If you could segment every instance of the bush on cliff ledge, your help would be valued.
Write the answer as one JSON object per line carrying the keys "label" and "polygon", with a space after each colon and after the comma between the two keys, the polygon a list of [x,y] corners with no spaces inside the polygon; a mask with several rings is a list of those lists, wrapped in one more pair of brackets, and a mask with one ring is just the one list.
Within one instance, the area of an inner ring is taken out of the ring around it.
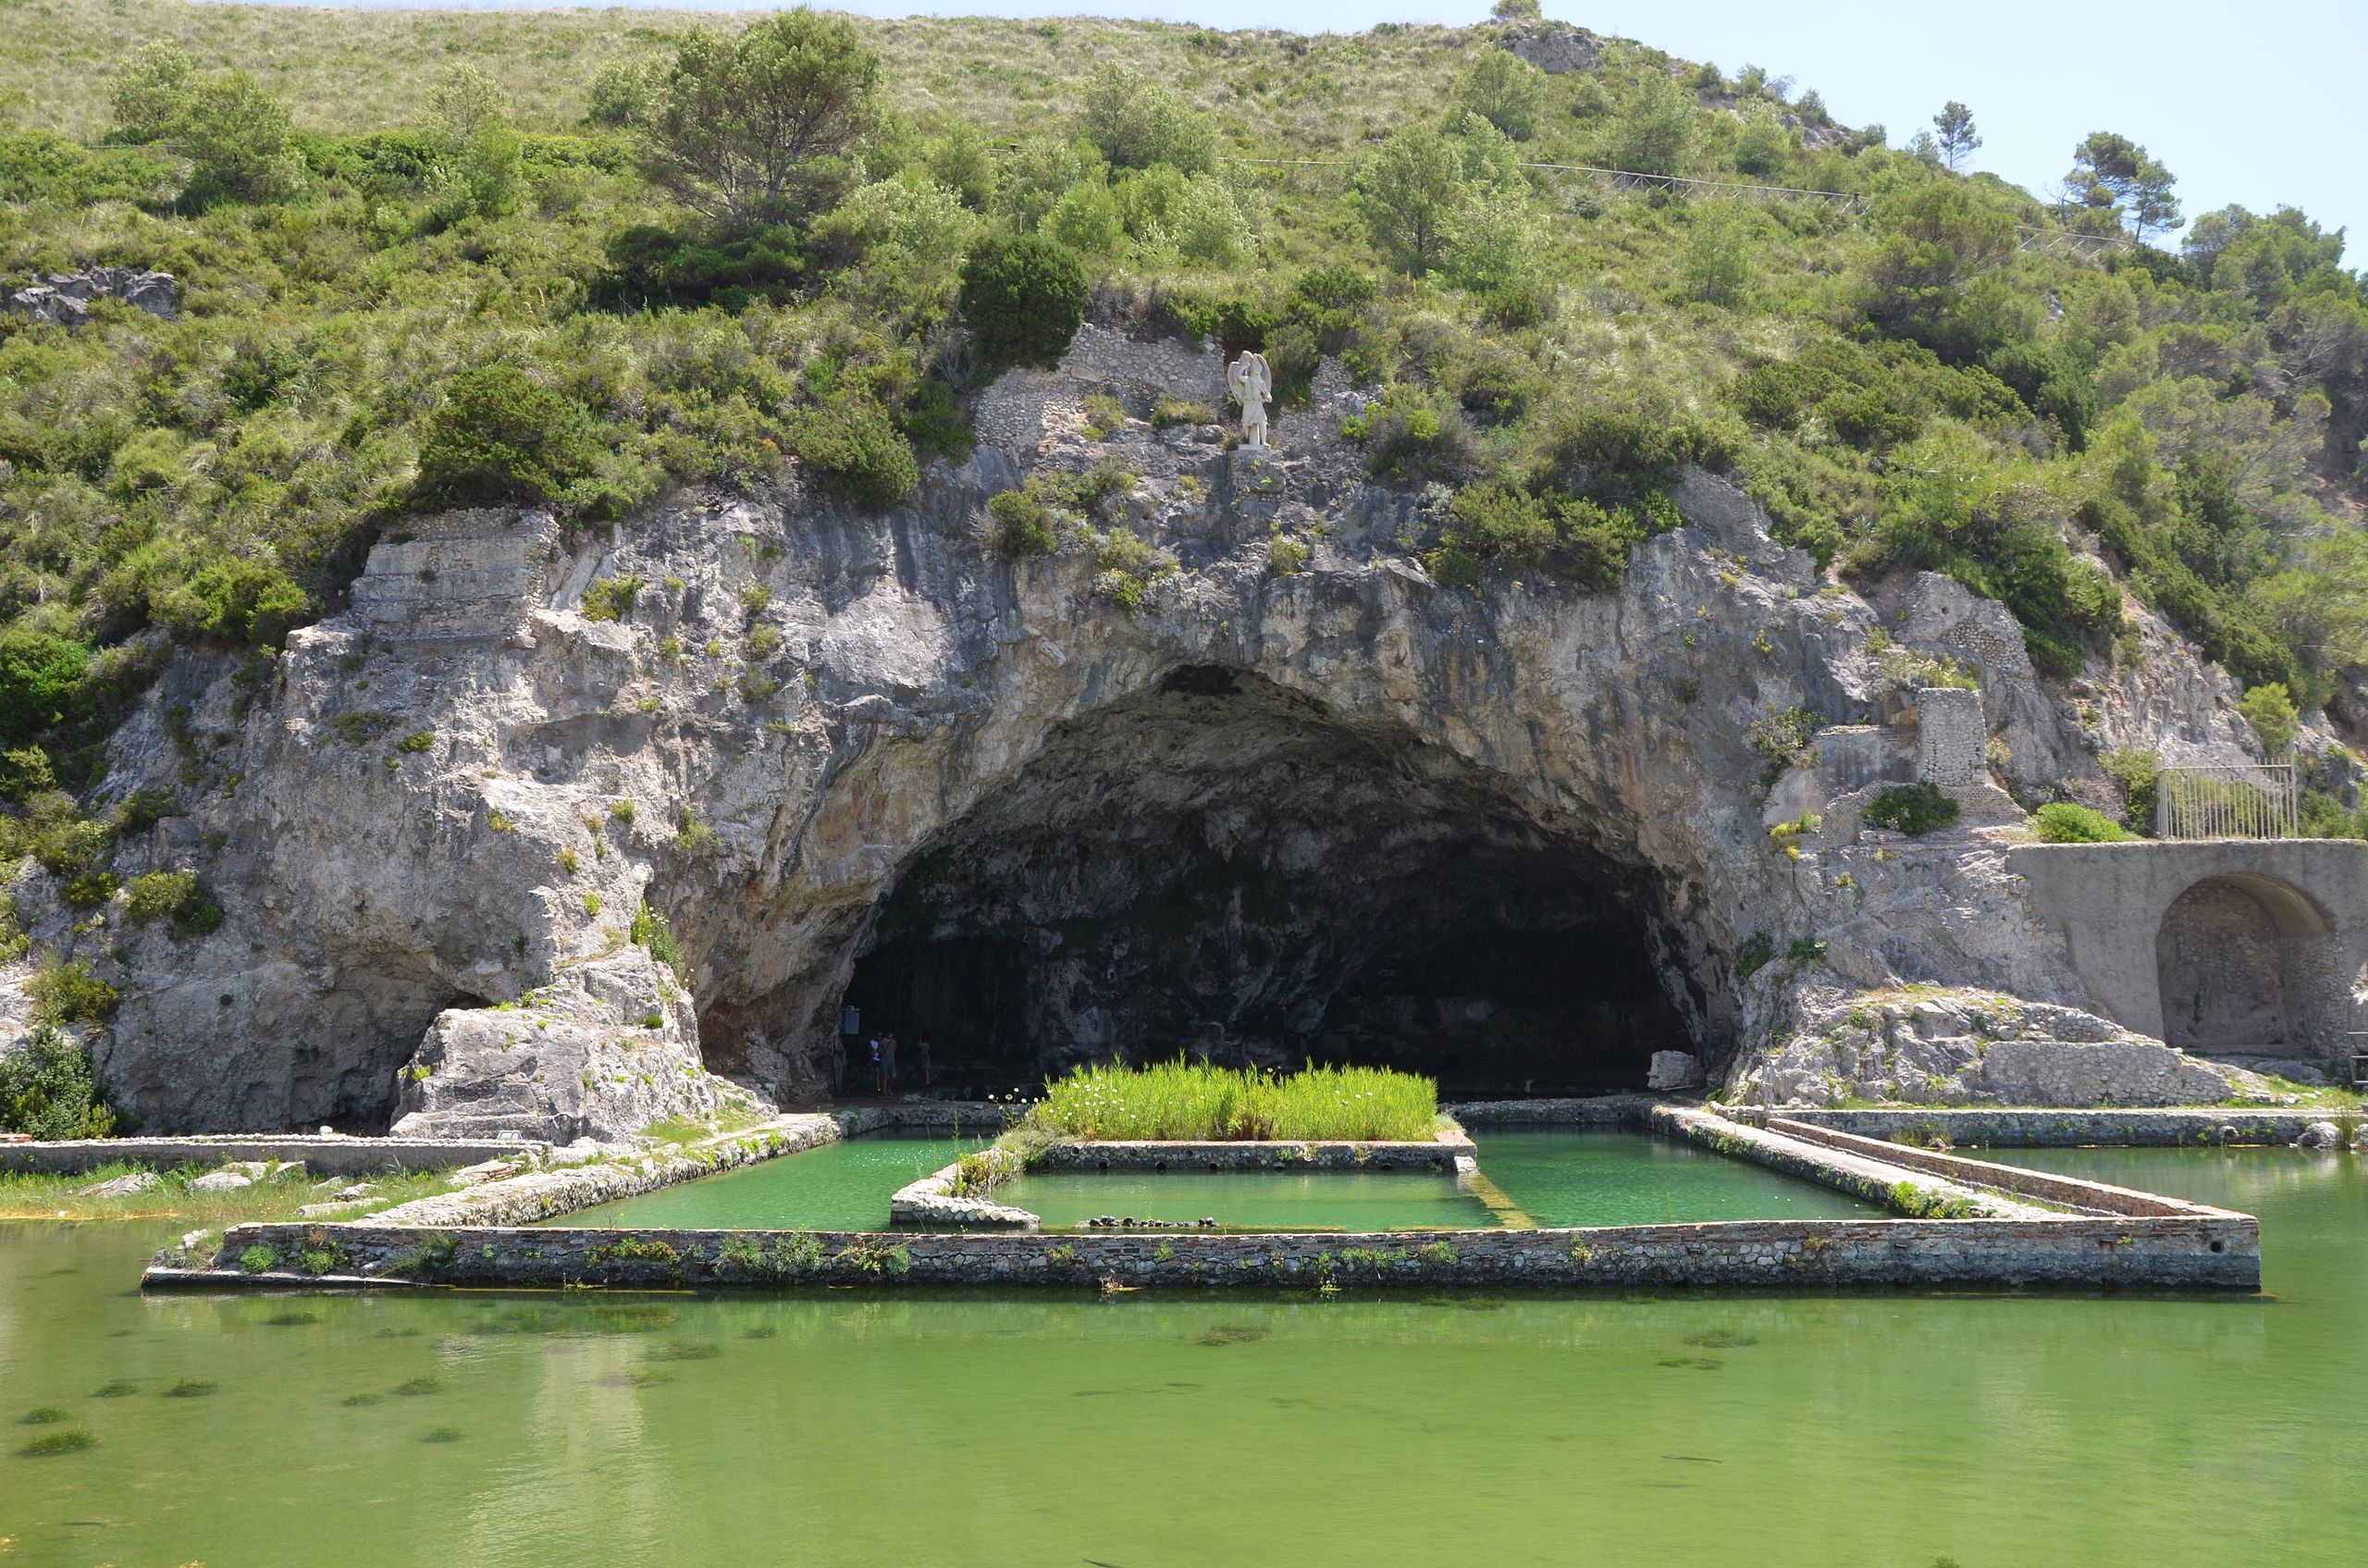
{"label": "bush on cliff ledge", "polygon": [[1083,319],[1090,290],[1082,264],[1077,253],[1050,239],[1026,234],[992,238],[978,247],[961,269],[960,303],[982,357],[992,365],[1014,364],[1050,367],[1057,364]]}

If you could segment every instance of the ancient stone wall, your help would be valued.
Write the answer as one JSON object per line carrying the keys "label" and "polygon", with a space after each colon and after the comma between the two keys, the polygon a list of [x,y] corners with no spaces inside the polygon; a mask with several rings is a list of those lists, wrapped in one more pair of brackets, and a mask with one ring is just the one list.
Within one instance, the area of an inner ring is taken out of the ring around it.
{"label": "ancient stone wall", "polygon": [[2109,1109],[1912,1106],[1877,1109],[1788,1109],[1782,1114],[1787,1121],[1850,1132],[1866,1138],[1929,1140],[1938,1134],[1959,1145],[2009,1147],[2289,1145],[2298,1142],[2312,1123],[2327,1118],[2325,1109],[2243,1109],[2227,1107],[2193,1109],[2120,1108]]}
{"label": "ancient stone wall", "polygon": [[1917,695],[1918,728],[1916,774],[1918,780],[1946,788],[1969,787],[1987,780],[1985,750],[1989,736],[1984,722],[1981,694],[1976,689],[1936,687],[1920,690]]}
{"label": "ancient stone wall", "polygon": [[[377,1224],[327,1226],[248,1225],[232,1228],[216,1255],[195,1268],[159,1264],[146,1276],[149,1286],[293,1288],[409,1283],[495,1287],[770,1288],[802,1285],[1094,1289],[1100,1284],[1209,1289],[1608,1287],[1858,1287],[2259,1289],[2258,1225],[2247,1216],[2214,1218],[2128,1217],[1984,1220],[1752,1221],[1601,1228],[1267,1235],[1196,1234],[941,1235],[472,1228],[435,1233]],[[318,1276],[297,1266],[310,1253],[325,1265]],[[251,1272],[241,1263],[255,1248],[261,1267]]]}

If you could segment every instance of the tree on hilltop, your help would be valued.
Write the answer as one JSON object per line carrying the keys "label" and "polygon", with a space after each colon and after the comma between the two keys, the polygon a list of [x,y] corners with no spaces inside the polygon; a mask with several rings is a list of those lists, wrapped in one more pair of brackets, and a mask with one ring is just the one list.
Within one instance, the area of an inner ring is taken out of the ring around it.
{"label": "tree on hilltop", "polygon": [[1951,100],[1932,120],[1938,133],[1937,142],[1942,158],[1953,172],[1957,171],[1964,156],[1981,146],[1984,142],[1978,132],[1971,111],[1961,102]]}
{"label": "tree on hilltop", "polygon": [[656,89],[648,141],[649,173],[685,204],[732,228],[746,229],[796,218],[825,205],[854,177],[850,154],[873,124],[881,63],[848,21],[802,8],[764,20],[730,39],[698,28],[683,36],[672,68]]}
{"label": "tree on hilltop", "polygon": [[2176,226],[2180,220],[2180,204],[2171,191],[2177,178],[2132,140],[2116,133],[2095,131],[2075,148],[2074,167],[2065,179],[2065,195],[2070,204],[2092,212],[2108,213],[2128,226],[2140,241]]}

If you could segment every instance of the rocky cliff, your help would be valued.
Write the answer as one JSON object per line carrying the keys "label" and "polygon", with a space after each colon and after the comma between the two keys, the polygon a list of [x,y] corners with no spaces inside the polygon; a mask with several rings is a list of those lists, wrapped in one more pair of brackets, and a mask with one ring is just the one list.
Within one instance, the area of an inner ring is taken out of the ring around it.
{"label": "rocky cliff", "polygon": [[[1912,984],[1978,988],[2055,1007],[2039,1041],[2119,1035],[2086,1014],[2061,935],[2028,909],[2003,857],[2024,818],[2007,793],[2093,774],[2099,748],[2137,740],[2237,756],[2226,681],[2147,623],[2148,656],[2058,689],[2037,681],[2006,612],[1930,575],[1853,592],[1770,539],[1756,509],[1723,479],[1693,474],[1674,492],[1687,525],[1640,546],[1618,592],[1585,595],[1540,580],[1443,587],[1419,563],[1443,497],[1376,488],[1336,429],[1354,394],[1328,365],[1311,407],[1279,411],[1274,452],[1229,451],[1215,426],[1152,426],[1157,396],[1224,405],[1215,353],[1085,328],[1059,373],[1013,372],[982,398],[978,452],[885,513],[862,513],[792,486],[757,496],[686,493],[617,526],[568,528],[533,511],[419,517],[376,547],[345,614],[293,635],[275,664],[182,659],[114,746],[108,793],[168,786],[183,810],[126,846],[124,869],[198,868],[228,916],[217,932],[183,941],[111,912],[78,931],[33,879],[18,891],[43,945],[76,953],[124,996],[96,1054],[112,1093],[158,1130],[311,1125],[612,1136],[713,1107],[720,1075],[784,1096],[816,1089],[845,1000],[878,1027],[932,1035],[942,1072],[982,1087],[1080,1054],[1192,1049],[1273,1062],[1332,1050],[1422,1066],[1474,1090],[1639,1085],[1653,1050],[1695,1051],[1717,1078],[1784,1096],[1866,1089],[1882,1023],[1839,1031],[1857,994]],[[1921,688],[1975,676],[1989,733],[1955,828],[1911,840],[1860,825],[1870,789],[1916,775]],[[1123,467],[1104,516],[1053,555],[1007,560],[987,548],[986,501],[1032,471]],[[1123,427],[1088,417],[1089,393],[1120,400]]]}

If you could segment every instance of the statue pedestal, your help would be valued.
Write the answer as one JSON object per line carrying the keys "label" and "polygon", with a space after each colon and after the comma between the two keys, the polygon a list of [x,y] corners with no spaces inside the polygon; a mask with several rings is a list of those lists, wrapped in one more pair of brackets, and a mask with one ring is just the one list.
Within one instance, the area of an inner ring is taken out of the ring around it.
{"label": "statue pedestal", "polygon": [[1278,495],[1284,488],[1285,471],[1278,453],[1272,447],[1240,446],[1227,454],[1233,488],[1238,495]]}

